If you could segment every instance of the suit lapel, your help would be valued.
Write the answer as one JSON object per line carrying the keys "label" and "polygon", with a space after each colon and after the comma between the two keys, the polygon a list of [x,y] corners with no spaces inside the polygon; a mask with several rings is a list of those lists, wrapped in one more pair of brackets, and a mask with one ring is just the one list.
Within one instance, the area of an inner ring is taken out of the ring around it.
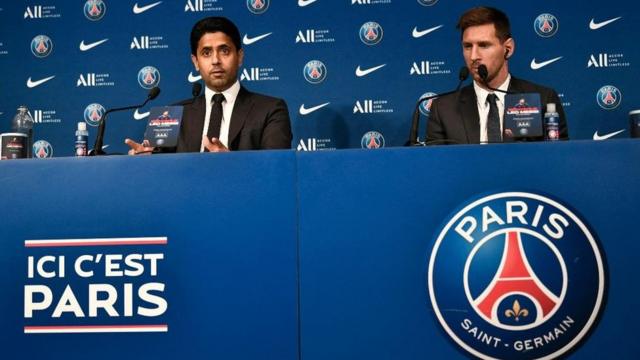
{"label": "suit lapel", "polygon": [[189,125],[189,131],[185,132],[186,139],[186,143],[189,151],[199,151],[202,141],[202,137],[205,119],[206,111],[206,100],[204,95],[198,97],[191,106],[191,110],[194,114],[188,117],[193,120],[186,120],[191,121]]}
{"label": "suit lapel", "polygon": [[249,92],[243,87],[241,87],[235,102],[231,117],[231,121],[229,129],[228,142],[229,146],[231,147],[244,125],[252,106],[251,98]]}
{"label": "suit lapel", "polygon": [[480,118],[478,110],[475,91],[472,84],[463,88],[460,95],[460,105],[459,109],[467,138],[468,143],[472,144],[476,144],[480,142],[480,131],[479,120]]}

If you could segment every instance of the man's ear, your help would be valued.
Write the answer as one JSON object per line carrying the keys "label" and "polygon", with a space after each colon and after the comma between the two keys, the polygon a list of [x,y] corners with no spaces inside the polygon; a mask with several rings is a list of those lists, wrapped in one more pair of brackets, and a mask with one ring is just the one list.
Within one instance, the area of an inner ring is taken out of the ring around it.
{"label": "man's ear", "polygon": [[197,58],[196,56],[192,54],[191,57],[192,62],[196,71],[199,71],[199,68],[197,62]]}
{"label": "man's ear", "polygon": [[505,60],[509,59],[513,54],[515,49],[515,41],[512,39],[514,38],[509,38],[504,42],[505,52],[504,56]]}

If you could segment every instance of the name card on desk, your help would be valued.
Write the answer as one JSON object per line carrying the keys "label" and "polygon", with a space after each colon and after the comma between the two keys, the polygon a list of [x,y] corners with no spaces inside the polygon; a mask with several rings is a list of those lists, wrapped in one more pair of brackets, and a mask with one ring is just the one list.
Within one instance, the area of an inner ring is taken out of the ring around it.
{"label": "name card on desk", "polygon": [[169,148],[176,147],[180,130],[183,113],[183,106],[165,106],[163,107],[154,107],[150,109],[149,121],[144,136],[144,140],[148,140],[151,146],[159,148]]}
{"label": "name card on desk", "polygon": [[506,94],[505,99],[504,134],[505,140],[510,138],[515,139],[527,137],[541,137],[543,134],[541,104],[540,94],[536,93],[522,93],[520,94]]}

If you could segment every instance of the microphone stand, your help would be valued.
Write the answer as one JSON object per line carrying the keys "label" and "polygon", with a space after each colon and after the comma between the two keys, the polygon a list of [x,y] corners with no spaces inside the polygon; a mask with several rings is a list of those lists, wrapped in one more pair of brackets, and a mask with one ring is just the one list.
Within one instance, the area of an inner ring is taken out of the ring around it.
{"label": "microphone stand", "polygon": [[134,109],[143,107],[151,100],[155,99],[160,92],[160,88],[155,87],[150,90],[146,100],[142,104],[133,106],[122,107],[118,108],[113,108],[108,110],[101,116],[98,129],[98,133],[96,139],[93,150],[89,154],[89,156],[99,156],[108,155],[102,149],[104,139],[106,118],[109,113],[114,112]]}

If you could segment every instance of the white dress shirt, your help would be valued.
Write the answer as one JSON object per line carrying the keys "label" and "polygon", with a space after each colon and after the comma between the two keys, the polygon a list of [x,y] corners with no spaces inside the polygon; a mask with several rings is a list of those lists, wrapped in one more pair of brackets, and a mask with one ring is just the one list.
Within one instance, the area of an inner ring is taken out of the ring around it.
{"label": "white dress shirt", "polygon": [[[234,84],[222,93],[226,99],[222,103],[223,114],[221,124],[219,139],[227,148],[229,147],[228,140],[230,124],[233,108],[238,94],[240,90],[240,84],[237,79]],[[217,92],[206,87],[205,88],[205,92],[206,108],[203,131],[203,136],[206,136],[208,130],[213,101],[212,102],[213,97]],[[201,144],[200,152],[204,152],[204,144]]]}
{"label": "white dress shirt", "polygon": [[[488,95],[493,92],[480,87],[477,82],[474,81],[474,89],[476,94],[478,111],[480,119],[480,143],[484,144],[488,143],[488,139],[487,126],[489,110],[489,105],[486,100]],[[502,92],[495,92],[500,119],[500,128],[502,133],[504,130],[503,124],[504,120],[505,98],[506,94]],[[507,91],[511,78],[510,73],[507,78],[497,89]]]}

